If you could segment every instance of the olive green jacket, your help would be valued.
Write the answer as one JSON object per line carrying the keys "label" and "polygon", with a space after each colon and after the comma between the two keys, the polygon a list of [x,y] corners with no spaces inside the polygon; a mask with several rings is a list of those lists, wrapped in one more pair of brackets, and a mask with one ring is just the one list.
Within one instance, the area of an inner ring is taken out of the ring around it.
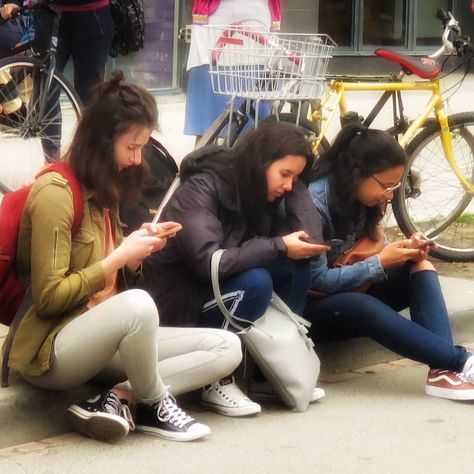
{"label": "olive green jacket", "polygon": [[[92,192],[83,189],[84,197],[84,216],[79,230],[71,241],[71,230],[74,214],[72,192],[66,180],[59,173],[51,172],[38,178],[34,183],[26,203],[20,229],[17,258],[17,273],[26,286],[31,283],[31,306],[20,324],[14,337],[9,360],[10,367],[28,375],[40,375],[49,369],[51,365],[54,338],[61,328],[84,311],[91,295],[105,287],[105,276],[100,263],[104,256],[104,232],[102,211],[95,205]],[[122,231],[118,215],[111,215],[116,244],[122,239]],[[123,286],[126,272],[119,272],[119,285]]]}

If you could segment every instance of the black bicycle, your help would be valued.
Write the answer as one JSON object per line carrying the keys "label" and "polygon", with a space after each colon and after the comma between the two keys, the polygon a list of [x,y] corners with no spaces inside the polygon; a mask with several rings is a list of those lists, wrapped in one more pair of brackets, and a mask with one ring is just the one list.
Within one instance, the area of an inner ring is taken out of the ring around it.
{"label": "black bicycle", "polygon": [[19,188],[32,179],[38,170],[46,163],[56,161],[67,149],[71,141],[74,129],[81,112],[81,102],[69,81],[56,68],[56,55],[60,13],[49,6],[52,0],[47,0],[15,10],[12,17],[17,18],[24,16],[30,18],[34,25],[35,35],[27,37],[25,41],[14,48],[9,56],[0,60],[0,154],[2,162],[0,169],[0,192],[4,193]]}

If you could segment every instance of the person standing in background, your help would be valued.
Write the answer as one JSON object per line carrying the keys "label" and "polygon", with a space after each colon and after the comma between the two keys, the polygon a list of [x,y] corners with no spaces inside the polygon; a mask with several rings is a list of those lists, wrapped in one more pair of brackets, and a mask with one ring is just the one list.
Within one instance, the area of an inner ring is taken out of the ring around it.
{"label": "person standing in background", "polygon": [[[9,51],[20,41],[22,34],[22,30],[20,22],[17,20],[14,20],[1,24],[0,25],[0,57],[7,56]],[[2,6],[0,9],[0,19],[4,20],[9,17],[9,9],[5,9],[1,1]]]}
{"label": "person standing in background", "polygon": [[[70,57],[72,58],[74,69],[74,86],[82,102],[86,105],[91,101],[94,87],[104,80],[106,62],[113,38],[115,29],[110,6],[110,0],[60,0],[52,2],[51,6],[62,13],[59,25],[58,49],[56,55],[56,67],[59,71],[63,72]],[[2,17],[6,19],[10,17],[13,10],[23,5],[23,0],[9,0],[2,10]],[[43,24],[47,29],[46,20]]]}
{"label": "person standing in background", "polygon": [[281,0],[194,0],[192,9],[193,21],[191,44],[187,63],[188,79],[184,132],[188,135],[195,135],[198,139],[224,109],[230,96],[213,94],[209,74],[209,51],[212,46],[208,30],[201,25],[228,25],[235,22],[244,21],[272,31],[280,30],[281,12]]}

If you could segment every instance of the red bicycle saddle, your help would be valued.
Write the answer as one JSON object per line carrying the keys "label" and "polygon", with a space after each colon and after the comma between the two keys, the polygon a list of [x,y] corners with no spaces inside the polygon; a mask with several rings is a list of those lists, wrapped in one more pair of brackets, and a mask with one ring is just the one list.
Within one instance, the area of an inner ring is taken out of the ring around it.
{"label": "red bicycle saddle", "polygon": [[375,49],[375,54],[379,56],[400,64],[405,71],[410,74],[414,74],[423,79],[432,79],[438,76],[442,70],[441,66],[434,60],[426,57],[418,58],[408,56],[391,51],[382,49]]}

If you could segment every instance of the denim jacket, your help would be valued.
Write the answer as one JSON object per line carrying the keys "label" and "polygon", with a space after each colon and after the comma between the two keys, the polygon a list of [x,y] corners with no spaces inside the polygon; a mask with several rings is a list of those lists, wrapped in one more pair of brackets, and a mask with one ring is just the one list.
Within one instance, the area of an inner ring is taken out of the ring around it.
{"label": "denim jacket", "polygon": [[[311,285],[315,290],[327,294],[331,294],[354,290],[368,283],[377,283],[387,278],[378,256],[372,256],[361,262],[341,267],[334,267],[333,265],[336,259],[345,252],[352,248],[354,244],[363,234],[365,219],[365,208],[361,206],[361,212],[354,220],[355,224],[344,240],[343,244],[334,248],[311,261]],[[330,183],[328,178],[324,177],[310,184],[309,189],[313,202],[320,214],[324,239],[328,240],[334,237],[334,228],[329,211],[329,201]]]}

